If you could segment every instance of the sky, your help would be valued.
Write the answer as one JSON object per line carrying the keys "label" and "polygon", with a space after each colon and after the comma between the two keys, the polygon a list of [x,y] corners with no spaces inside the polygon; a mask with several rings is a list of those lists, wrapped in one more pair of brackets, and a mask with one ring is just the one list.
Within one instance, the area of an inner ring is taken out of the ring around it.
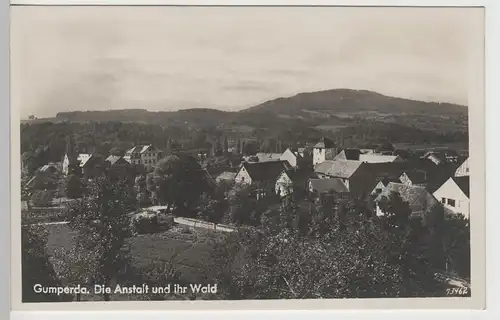
{"label": "sky", "polygon": [[159,111],[204,107],[225,110],[238,110],[275,98],[294,95],[298,93],[340,88],[371,90],[387,95],[426,101],[448,102],[467,105],[471,37],[481,36],[471,33],[472,9],[456,8],[351,8],[229,7],[13,7],[11,13],[11,98],[13,106],[20,109],[22,119],[32,115],[43,117],[55,116],[57,112],[138,108]]}

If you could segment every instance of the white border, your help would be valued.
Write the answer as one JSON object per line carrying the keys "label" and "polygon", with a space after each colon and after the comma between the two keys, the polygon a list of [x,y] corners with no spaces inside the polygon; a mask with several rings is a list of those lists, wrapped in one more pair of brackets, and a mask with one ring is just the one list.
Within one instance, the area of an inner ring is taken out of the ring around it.
{"label": "white border", "polygon": [[[486,72],[487,138],[487,208],[488,212],[487,235],[488,242],[487,249],[487,311],[360,311],[325,311],[317,312],[267,311],[263,312],[253,311],[244,312],[238,311],[202,311],[174,311],[167,314],[175,316],[213,318],[238,317],[266,315],[275,316],[322,317],[329,318],[333,315],[338,315],[344,318],[370,318],[377,313],[385,319],[408,317],[422,318],[434,315],[449,318],[468,319],[474,317],[479,319],[498,318],[499,312],[498,302],[500,299],[496,293],[500,287],[499,277],[492,272],[500,269],[498,258],[499,252],[498,245],[500,241],[496,227],[500,225],[500,220],[494,204],[496,195],[493,182],[500,180],[498,169],[492,164],[496,164],[497,146],[496,140],[498,127],[496,120],[500,118],[498,108],[500,104],[496,82],[498,78],[498,67],[493,59],[500,56],[498,43],[499,39],[498,35],[493,35],[494,31],[499,29],[499,5],[494,0],[488,1],[358,1],[354,3],[345,1],[318,1],[312,2],[294,0],[285,2],[273,1],[265,1],[241,2],[237,5],[381,5],[442,6],[486,6],[486,29],[487,45],[486,62],[487,68]],[[100,319],[110,315],[126,319],[135,319],[139,317],[151,319],[158,319],[168,313],[164,312],[134,312],[125,312],[65,312],[12,312],[12,319],[57,319],[63,317]],[[104,1],[49,0],[25,1],[12,1],[12,4],[75,4],[88,5],[92,4],[109,5],[136,5],[140,2],[141,5],[207,5],[203,1],[128,1],[124,0]],[[9,244],[9,228],[8,214],[3,214],[3,218],[7,217],[5,223],[0,223],[8,232],[0,232],[6,239],[1,244]],[[9,132],[9,108],[0,108],[5,113],[2,119],[8,123],[0,128],[5,132]],[[1,203],[9,203],[10,199],[8,191],[9,185],[8,180],[1,193],[5,200]],[[236,5],[228,1],[209,1],[213,5]],[[4,105],[8,105],[8,90],[4,90],[0,96],[5,101]],[[4,69],[8,70],[8,62],[6,66],[2,65],[1,80],[8,79],[5,75]],[[9,175],[9,165],[3,162],[4,177]],[[1,135],[4,139],[4,145],[10,145],[9,134]],[[7,275],[7,281],[10,277],[10,273],[4,272],[7,264],[2,264],[2,275]],[[8,9],[0,15],[0,21],[9,22],[4,18],[8,13]],[[4,59],[4,53],[8,53],[8,45],[6,50],[2,50],[2,61],[9,61]],[[1,252],[5,256],[9,253],[10,249],[4,250],[4,245]],[[2,32],[2,41],[4,36],[8,39],[8,32]],[[8,299],[1,299],[3,306]],[[8,283],[1,279],[0,284]],[[1,85],[1,89],[9,87]],[[3,212],[11,212],[8,208]],[[3,41],[7,46],[9,41]],[[9,158],[4,157],[3,161]]]}

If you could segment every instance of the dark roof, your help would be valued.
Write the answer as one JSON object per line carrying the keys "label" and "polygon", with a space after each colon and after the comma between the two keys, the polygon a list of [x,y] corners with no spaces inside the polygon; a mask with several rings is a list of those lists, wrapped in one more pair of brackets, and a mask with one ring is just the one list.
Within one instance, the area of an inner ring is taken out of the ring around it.
{"label": "dark roof", "polygon": [[315,172],[323,174],[334,177],[345,178],[350,178],[358,169],[361,165],[363,163],[359,161],[349,160],[327,160],[323,162],[316,165],[314,169]]}
{"label": "dark roof", "polygon": [[412,171],[407,171],[405,172],[406,174],[413,184],[419,184],[426,183],[427,181],[427,174],[425,171],[419,170],[414,170]]}
{"label": "dark roof", "polygon": [[340,178],[334,178],[332,179],[311,179],[310,182],[313,191],[321,193],[327,193],[331,191],[337,192],[338,193],[349,192],[348,188],[347,187]]}
{"label": "dark roof", "polygon": [[359,149],[343,149],[335,158],[335,159],[352,160],[359,160],[361,152]]}
{"label": "dark roof", "polygon": [[323,137],[323,138],[320,139],[319,142],[314,145],[314,148],[334,148],[336,147],[335,143],[331,139]]}
{"label": "dark roof", "polygon": [[288,169],[288,161],[267,161],[265,162],[259,162],[251,163],[245,162],[243,165],[253,181],[275,181],[280,174],[285,170]]}
{"label": "dark roof", "polygon": [[460,177],[452,177],[452,178],[459,187],[464,193],[467,197],[470,197],[470,181],[469,176],[462,176]]}
{"label": "dark roof", "polygon": [[304,170],[303,170],[288,169],[283,172],[294,182],[302,182],[309,178],[310,178],[312,173],[310,171]]}
{"label": "dark roof", "polygon": [[418,186],[408,186],[401,183],[397,183],[391,182],[387,186],[378,196],[375,201],[380,201],[384,197],[388,197],[392,192],[396,192],[401,196],[402,200],[408,203],[413,212],[420,212],[428,210],[429,208],[438,203],[438,202],[424,187]]}
{"label": "dark roof", "polygon": [[398,179],[397,179],[390,177],[386,177],[381,179],[377,182],[378,185],[378,182],[382,182],[384,186],[388,186],[388,184],[392,182],[393,183],[400,183],[402,182]]}

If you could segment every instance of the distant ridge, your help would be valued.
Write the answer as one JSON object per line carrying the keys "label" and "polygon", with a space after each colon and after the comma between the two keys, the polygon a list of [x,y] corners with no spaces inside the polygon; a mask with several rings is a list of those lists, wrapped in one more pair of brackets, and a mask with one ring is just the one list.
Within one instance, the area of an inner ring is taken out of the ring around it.
{"label": "distant ridge", "polygon": [[461,131],[467,124],[468,107],[448,103],[426,102],[387,96],[375,92],[364,90],[340,89],[333,89],[324,91],[300,93],[289,97],[282,97],[264,102],[258,105],[238,111],[224,111],[208,108],[198,108],[175,111],[149,111],[145,109],[125,109],[119,110],[59,112],[55,118],[51,118],[23,121],[23,123],[31,122],[135,122],[168,125],[219,126],[244,126],[256,128],[268,128],[279,124],[284,125],[301,123],[308,127],[322,127],[329,128],[350,125],[357,119],[362,119],[381,122],[403,123],[419,127],[431,118],[435,119],[439,125],[452,126],[459,126]]}
{"label": "distant ridge", "polygon": [[290,97],[283,97],[267,101],[253,107],[242,110],[241,112],[256,112],[269,111],[296,116],[301,113],[314,112],[365,112],[370,111],[384,113],[394,113],[444,115],[456,115],[458,114],[467,115],[468,111],[466,106],[448,103],[428,102],[414,100],[387,96],[376,92],[365,90],[341,89],[333,89],[321,91],[300,93]]}

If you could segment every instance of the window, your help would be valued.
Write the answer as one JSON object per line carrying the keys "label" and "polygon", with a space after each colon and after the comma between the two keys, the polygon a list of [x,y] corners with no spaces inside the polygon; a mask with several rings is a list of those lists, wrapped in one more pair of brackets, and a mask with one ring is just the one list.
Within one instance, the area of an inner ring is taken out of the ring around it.
{"label": "window", "polygon": [[446,202],[446,198],[441,198],[441,203],[445,204]]}
{"label": "window", "polygon": [[380,188],[376,188],[375,192],[376,190],[376,193],[381,193],[382,189]]}
{"label": "window", "polygon": [[151,154],[154,156],[152,157],[156,156],[156,153]]}
{"label": "window", "polygon": [[469,173],[469,168],[468,167],[465,169],[466,173]]}
{"label": "window", "polygon": [[451,207],[455,207],[455,200],[451,199],[448,199],[448,205],[453,206]]}

